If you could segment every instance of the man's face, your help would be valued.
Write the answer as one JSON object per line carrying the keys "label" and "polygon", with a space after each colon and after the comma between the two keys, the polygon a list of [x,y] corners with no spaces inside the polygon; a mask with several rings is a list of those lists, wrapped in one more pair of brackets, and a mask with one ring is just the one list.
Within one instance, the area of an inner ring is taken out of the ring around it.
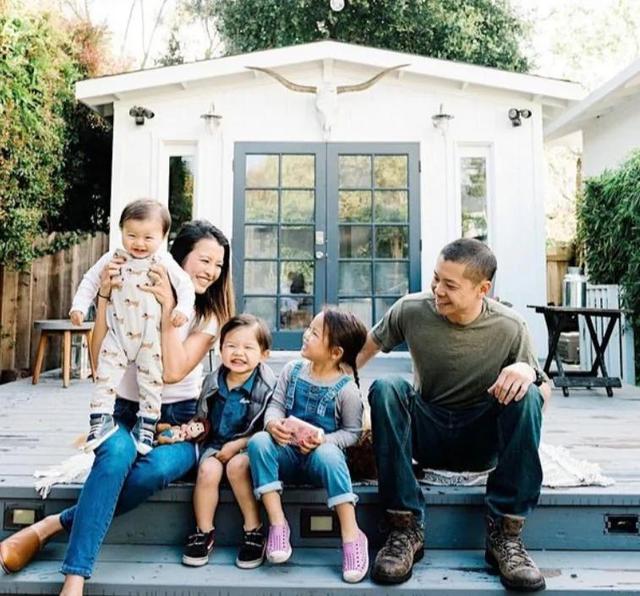
{"label": "man's face", "polygon": [[483,297],[487,294],[491,285],[487,279],[477,284],[464,275],[467,264],[444,260],[440,255],[437,261],[431,286],[434,295],[437,312],[451,320],[456,322],[476,313],[482,302]]}

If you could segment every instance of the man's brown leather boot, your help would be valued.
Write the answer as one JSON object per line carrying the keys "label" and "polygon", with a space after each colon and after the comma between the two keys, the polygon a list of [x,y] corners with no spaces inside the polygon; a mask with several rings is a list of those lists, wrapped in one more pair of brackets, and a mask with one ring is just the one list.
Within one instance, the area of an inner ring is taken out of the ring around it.
{"label": "man's brown leather boot", "polygon": [[390,531],[385,543],[376,556],[371,573],[372,580],[378,583],[387,584],[396,584],[404,582],[411,577],[413,565],[424,556],[424,531],[414,514],[409,511],[403,511],[387,510],[386,515]]}
{"label": "man's brown leather boot", "polygon": [[36,531],[32,525],[21,530],[4,540],[0,544],[0,564],[4,572],[8,574],[19,571],[30,562],[33,558],[41,549],[45,542]]}
{"label": "man's brown leather boot", "polygon": [[499,570],[501,581],[505,587],[516,591],[531,592],[546,588],[544,577],[525,549],[521,536],[525,518],[520,516],[506,515],[504,517],[495,519],[487,515],[487,532],[485,558],[488,564]]}

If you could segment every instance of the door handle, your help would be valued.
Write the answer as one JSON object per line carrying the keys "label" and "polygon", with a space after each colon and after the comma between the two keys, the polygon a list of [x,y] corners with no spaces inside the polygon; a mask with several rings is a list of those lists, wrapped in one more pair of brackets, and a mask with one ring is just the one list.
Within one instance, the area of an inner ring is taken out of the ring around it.
{"label": "door handle", "polygon": [[320,259],[326,258],[326,253],[320,250],[317,250],[315,253],[315,258],[318,260],[322,260]]}

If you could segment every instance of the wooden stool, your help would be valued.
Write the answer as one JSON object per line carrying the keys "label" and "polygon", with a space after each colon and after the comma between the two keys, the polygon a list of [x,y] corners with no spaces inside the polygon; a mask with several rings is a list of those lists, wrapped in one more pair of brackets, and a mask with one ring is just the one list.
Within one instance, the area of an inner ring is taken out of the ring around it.
{"label": "wooden stool", "polygon": [[95,383],[96,374],[94,358],[91,348],[91,336],[94,322],[86,322],[79,326],[73,325],[69,319],[57,319],[55,320],[39,320],[34,322],[34,328],[39,329],[41,333],[37,350],[32,382],[34,385],[38,383],[48,340],[50,335],[63,335],[62,348],[63,387],[69,387],[71,366],[71,341],[72,335],[78,334],[86,337],[87,341],[92,378]]}

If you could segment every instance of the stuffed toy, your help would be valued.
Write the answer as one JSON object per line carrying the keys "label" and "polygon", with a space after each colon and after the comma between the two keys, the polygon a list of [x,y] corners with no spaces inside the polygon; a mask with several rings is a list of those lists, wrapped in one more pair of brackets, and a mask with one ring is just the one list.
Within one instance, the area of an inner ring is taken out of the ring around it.
{"label": "stuffed toy", "polygon": [[208,434],[210,427],[209,421],[201,418],[195,418],[184,424],[180,425],[171,425],[167,423],[158,423],[156,429],[156,440],[158,445],[171,444],[184,441],[202,442]]}

